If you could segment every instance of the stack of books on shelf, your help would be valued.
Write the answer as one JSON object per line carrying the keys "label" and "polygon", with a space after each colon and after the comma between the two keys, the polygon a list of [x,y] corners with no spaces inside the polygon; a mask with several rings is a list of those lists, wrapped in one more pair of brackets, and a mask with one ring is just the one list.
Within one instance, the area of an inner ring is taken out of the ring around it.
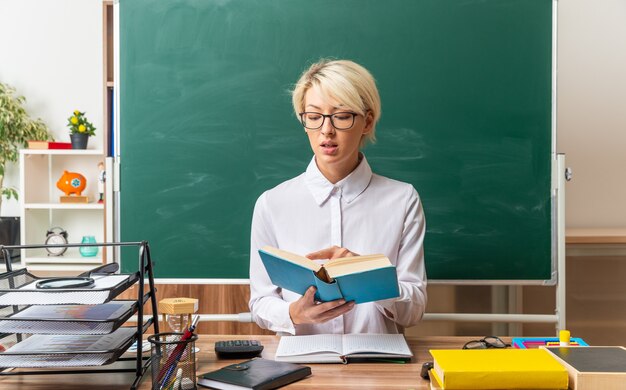
{"label": "stack of books on shelf", "polygon": [[70,142],[64,142],[44,141],[28,141],[28,149],[42,149],[44,150],[49,149],[72,149],[72,146]]}

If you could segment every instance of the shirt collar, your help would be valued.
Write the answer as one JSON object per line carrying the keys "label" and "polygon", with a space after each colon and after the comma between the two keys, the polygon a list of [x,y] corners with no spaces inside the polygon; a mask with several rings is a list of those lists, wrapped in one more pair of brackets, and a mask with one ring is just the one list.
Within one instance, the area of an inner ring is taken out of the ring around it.
{"label": "shirt collar", "polygon": [[370,167],[364,155],[361,153],[362,159],[356,169],[350,173],[347,177],[334,184],[328,181],[318,168],[314,156],[308,166],[305,173],[305,181],[308,188],[315,200],[317,204],[321,206],[331,195],[336,187],[342,191],[342,197],[348,204],[355,199],[367,188],[371,180],[372,172]]}

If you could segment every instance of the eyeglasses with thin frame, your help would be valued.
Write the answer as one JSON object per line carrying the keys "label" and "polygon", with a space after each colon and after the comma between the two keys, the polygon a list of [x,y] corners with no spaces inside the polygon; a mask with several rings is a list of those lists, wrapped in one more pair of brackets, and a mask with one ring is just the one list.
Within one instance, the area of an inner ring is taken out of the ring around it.
{"label": "eyeglasses with thin frame", "polygon": [[329,118],[333,127],[337,130],[348,130],[354,126],[355,117],[360,114],[352,112],[338,112],[331,114],[324,114],[316,112],[300,112],[300,118],[301,122],[304,127],[309,130],[319,130],[324,124],[326,118]]}
{"label": "eyeglasses with thin frame", "polygon": [[473,340],[468,342],[464,345],[462,349],[479,349],[500,348],[506,348],[512,346],[506,343],[498,337],[494,336],[487,336],[482,339],[478,340]]}

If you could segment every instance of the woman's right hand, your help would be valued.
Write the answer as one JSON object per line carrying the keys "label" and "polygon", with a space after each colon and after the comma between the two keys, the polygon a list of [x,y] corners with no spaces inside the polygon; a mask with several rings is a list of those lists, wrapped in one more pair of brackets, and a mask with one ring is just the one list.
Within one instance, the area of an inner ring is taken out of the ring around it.
{"label": "woman's right hand", "polygon": [[314,298],[316,290],[315,286],[310,286],[301,298],[291,303],[289,307],[289,313],[292,321],[295,325],[302,324],[308,324],[323,323],[346,313],[350,311],[355,305],[353,301],[347,302],[343,299],[321,303],[315,302]]}

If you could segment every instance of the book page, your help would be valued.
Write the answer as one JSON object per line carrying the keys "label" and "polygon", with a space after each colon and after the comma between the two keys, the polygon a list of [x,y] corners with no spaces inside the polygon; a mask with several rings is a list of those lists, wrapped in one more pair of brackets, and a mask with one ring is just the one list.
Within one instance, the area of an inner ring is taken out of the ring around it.
{"label": "book page", "polygon": [[358,353],[377,353],[390,355],[409,356],[413,356],[404,337],[402,334],[348,334],[343,335],[344,353],[347,355]]}
{"label": "book page", "polygon": [[386,256],[379,254],[374,254],[370,255],[364,255],[345,257],[338,258],[328,261],[325,266],[335,267],[336,266],[351,264],[360,263],[364,263],[378,260],[382,260],[386,259]]}
{"label": "book page", "polygon": [[285,336],[281,337],[276,353],[276,357],[283,356],[292,356],[331,352],[342,356],[342,335],[338,334],[321,334],[319,335],[293,336]]}
{"label": "book page", "polygon": [[321,266],[315,262],[305,257],[286,251],[269,246],[265,246],[260,249],[274,256],[283,260],[291,262],[312,270],[316,272],[320,270]]}
{"label": "book page", "polygon": [[330,261],[324,265],[329,275],[334,278],[344,275],[360,272],[392,266],[388,258],[382,255],[372,255],[370,256],[361,256],[357,258],[344,258]]}

